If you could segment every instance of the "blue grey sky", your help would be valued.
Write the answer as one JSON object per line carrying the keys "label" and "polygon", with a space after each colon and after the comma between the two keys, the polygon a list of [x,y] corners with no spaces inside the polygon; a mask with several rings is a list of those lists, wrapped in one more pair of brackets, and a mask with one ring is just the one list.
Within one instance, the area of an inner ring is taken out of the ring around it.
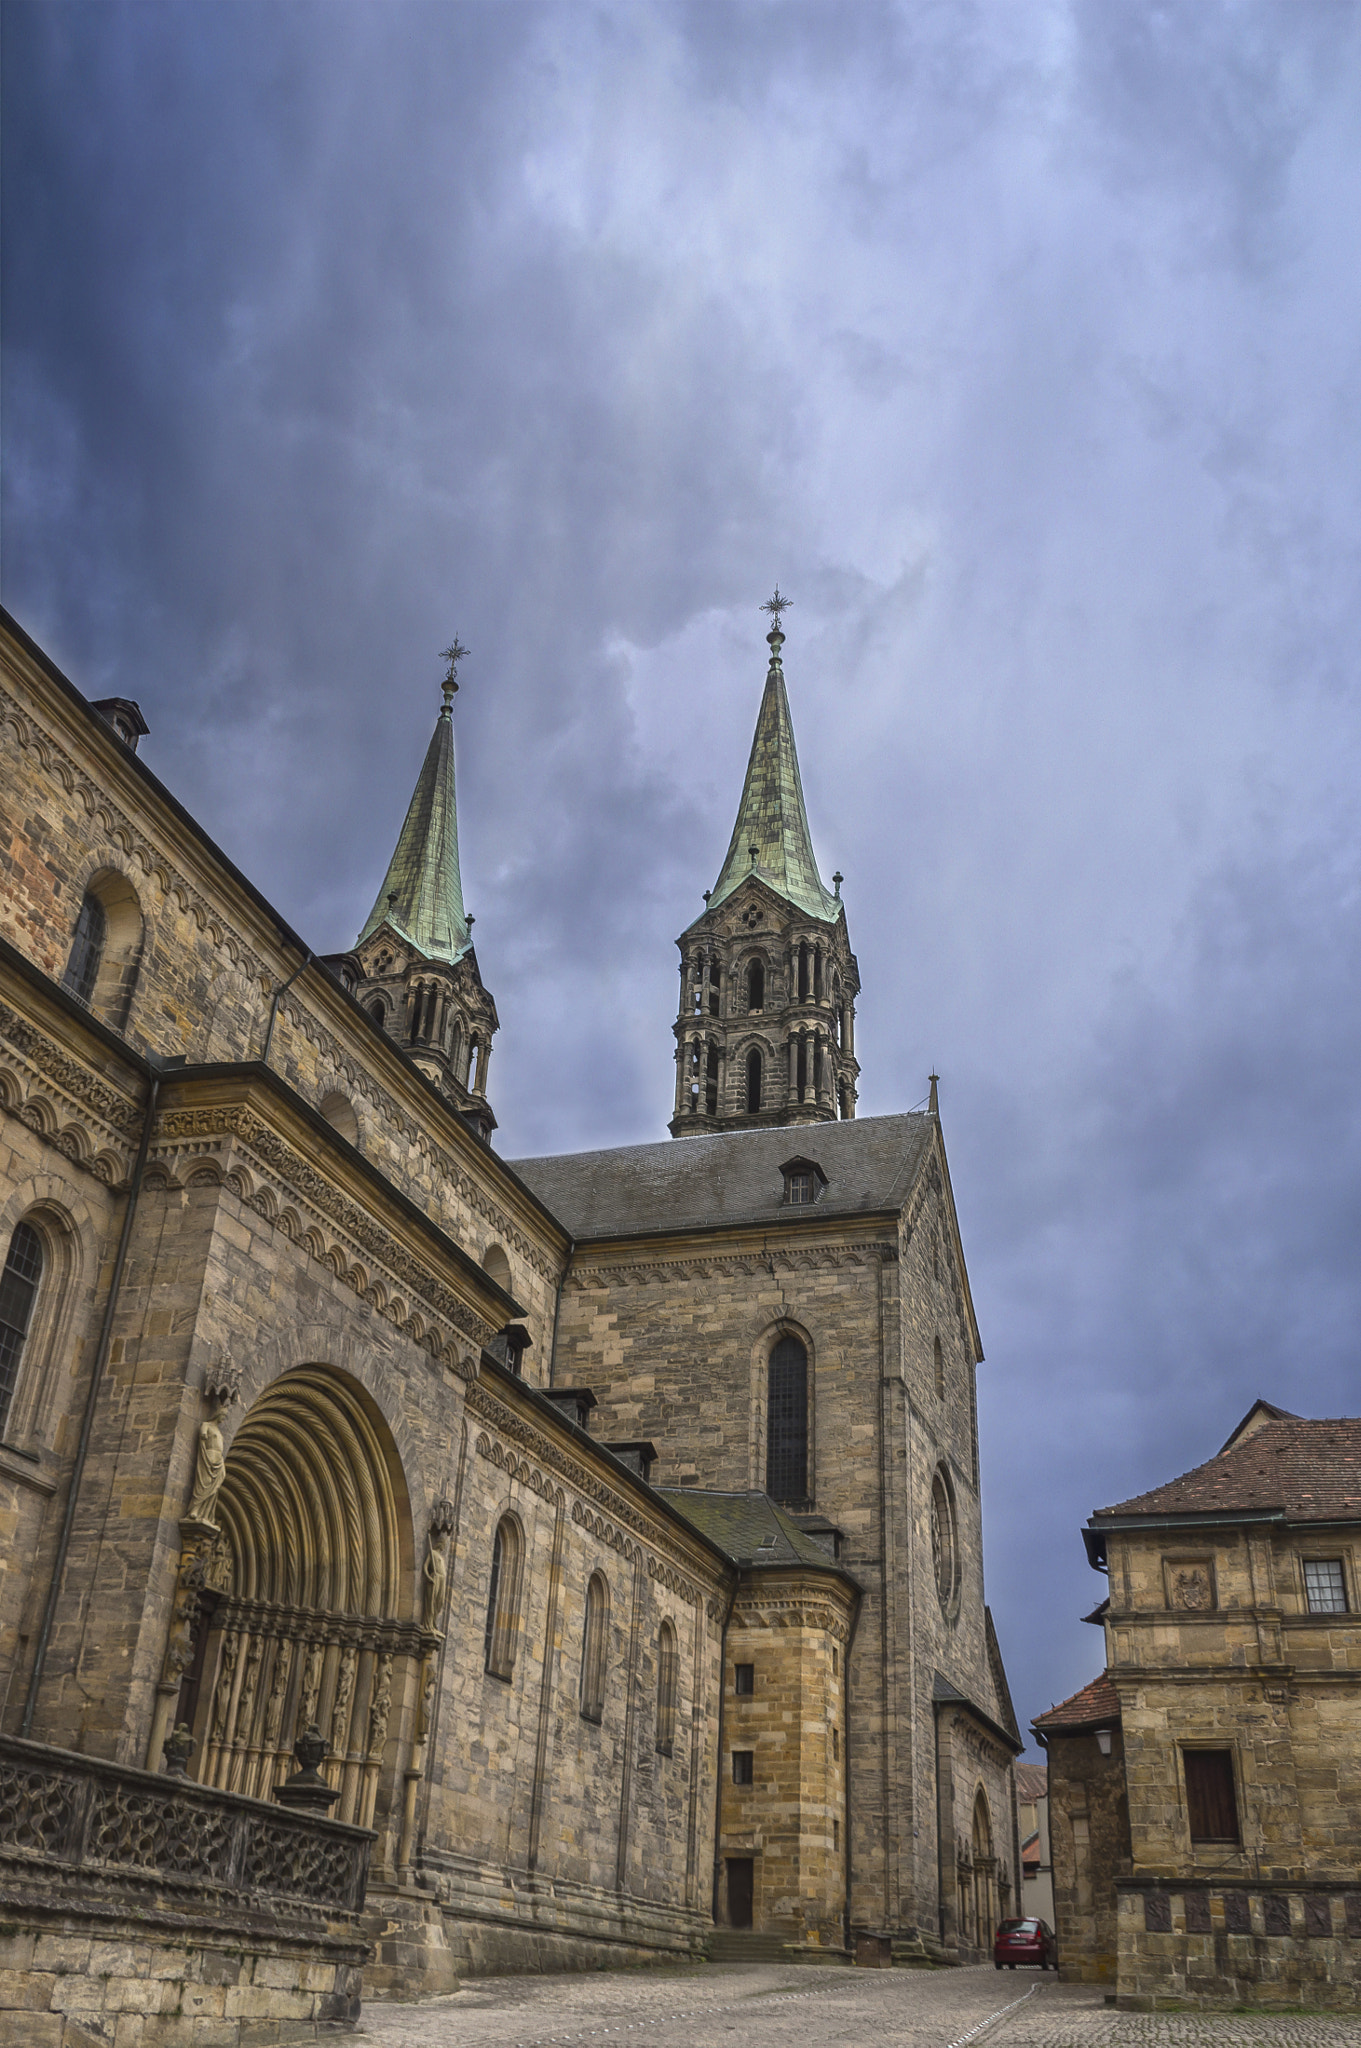
{"label": "blue grey sky", "polygon": [[377,890],[438,705],[439,650],[456,632],[471,649],[457,711],[464,888],[502,1020],[492,1090],[506,1156],[660,1137],[670,1110],[677,935],[698,911],[726,850],[765,668],[760,603],[776,580],[793,596],[784,661],[823,876],[839,867],[861,973],[862,1114],[912,1107],[934,1065],[987,1362],[979,1373],[989,1594],[1024,1720],[1094,1675],[1102,1640],[1077,1620],[1101,1594],[1077,1535],[1085,1515],[1209,1456],[1258,1393],[1311,1416],[1358,1412],[1361,1190],[1358,492],[1361,478],[1361,18],[1341,0],[911,0],[911,4],[290,0],[6,1],[3,17],[3,600],[84,691],[137,697],[153,727],[145,758],[318,949],[351,944]]}

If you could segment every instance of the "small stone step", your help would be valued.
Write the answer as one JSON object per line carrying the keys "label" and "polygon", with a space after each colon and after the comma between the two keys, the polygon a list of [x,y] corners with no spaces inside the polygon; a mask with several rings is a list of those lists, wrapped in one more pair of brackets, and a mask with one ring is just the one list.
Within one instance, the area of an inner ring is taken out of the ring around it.
{"label": "small stone step", "polygon": [[767,1934],[745,1929],[715,1928],[708,1941],[708,1954],[710,1962],[766,1962],[840,1965],[852,1960],[845,1952],[785,1942],[776,1934]]}

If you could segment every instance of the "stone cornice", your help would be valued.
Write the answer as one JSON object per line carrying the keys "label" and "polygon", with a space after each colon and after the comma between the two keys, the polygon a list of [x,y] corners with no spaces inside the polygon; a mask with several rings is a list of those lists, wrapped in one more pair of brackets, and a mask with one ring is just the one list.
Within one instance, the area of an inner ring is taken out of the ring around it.
{"label": "stone cornice", "polygon": [[[149,1156],[148,1179],[181,1186],[206,1173],[230,1187],[251,1209],[282,1230],[393,1323],[468,1380],[476,1375],[477,1360],[452,1338],[454,1330],[480,1348],[494,1337],[497,1325],[476,1311],[438,1272],[438,1254],[424,1258],[364,1204],[350,1197],[247,1105],[221,1102],[207,1105],[172,1104],[158,1115]],[[412,1303],[420,1303],[432,1320],[424,1320]]]}
{"label": "stone cornice", "polygon": [[52,1033],[0,1000],[0,1103],[51,1142],[75,1165],[95,1175],[107,1185],[119,1185],[128,1173],[142,1111],[138,1097],[115,1087],[93,1067],[64,1050]]}
{"label": "stone cornice", "polygon": [[[485,1381],[468,1387],[466,1409],[488,1427],[476,1438],[476,1449],[492,1463],[528,1484],[543,1498],[558,1499],[558,1481],[576,1493],[571,1519],[631,1560],[646,1557],[650,1577],[668,1586],[690,1604],[699,1604],[706,1592],[663,1557],[653,1553],[688,1545],[687,1536],[661,1515],[649,1516],[569,1449],[506,1405]],[[507,1441],[498,1445],[490,1431]],[[516,1446],[523,1455],[517,1457],[509,1447]],[[715,1560],[715,1574],[723,1569]]]}
{"label": "stone cornice", "polygon": [[620,1259],[599,1258],[573,1266],[564,1282],[568,1291],[584,1291],[595,1285],[660,1285],[680,1280],[689,1281],[893,1264],[899,1257],[897,1243],[879,1241],[870,1243],[831,1242],[772,1245],[768,1249]]}

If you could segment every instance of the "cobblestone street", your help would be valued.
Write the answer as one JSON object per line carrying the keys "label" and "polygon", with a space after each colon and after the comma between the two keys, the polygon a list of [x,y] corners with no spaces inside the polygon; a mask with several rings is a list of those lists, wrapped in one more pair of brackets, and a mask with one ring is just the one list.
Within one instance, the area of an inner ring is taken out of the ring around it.
{"label": "cobblestone street", "polygon": [[833,2048],[962,2048],[975,2041],[994,2048],[1242,2048],[1361,2048],[1361,2017],[1187,2013],[1150,2015],[1117,2013],[1090,1987],[1062,1986],[1033,1972],[999,1973],[986,1967],[927,1973],[743,1964],[641,1973],[472,1980],[455,1995],[420,2006],[366,2006],[360,2036],[378,2048],[565,2048],[568,2043],[604,2048],[633,2039],[662,2048]]}

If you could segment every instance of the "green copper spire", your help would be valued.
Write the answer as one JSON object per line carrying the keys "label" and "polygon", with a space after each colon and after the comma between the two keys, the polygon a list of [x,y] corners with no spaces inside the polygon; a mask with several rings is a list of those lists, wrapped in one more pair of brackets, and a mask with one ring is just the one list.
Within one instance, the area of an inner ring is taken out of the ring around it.
{"label": "green copper spire", "polygon": [[781,597],[777,587],[774,598],[762,607],[773,615],[773,629],[767,637],[771,656],[735,828],[728,852],[708,908],[716,908],[752,873],[806,914],[831,923],[841,915],[841,903],[822,886],[812,846],[780,653],[784,640],[779,617],[790,601]]}
{"label": "green copper spire", "polygon": [[458,849],[452,699],[457,690],[456,665],[467,652],[456,640],[443,656],[449,667],[442,687],[444,700],[391,862],[373,908],[358,939],[361,945],[384,921],[428,958],[455,962],[471,944],[462,895]]}

